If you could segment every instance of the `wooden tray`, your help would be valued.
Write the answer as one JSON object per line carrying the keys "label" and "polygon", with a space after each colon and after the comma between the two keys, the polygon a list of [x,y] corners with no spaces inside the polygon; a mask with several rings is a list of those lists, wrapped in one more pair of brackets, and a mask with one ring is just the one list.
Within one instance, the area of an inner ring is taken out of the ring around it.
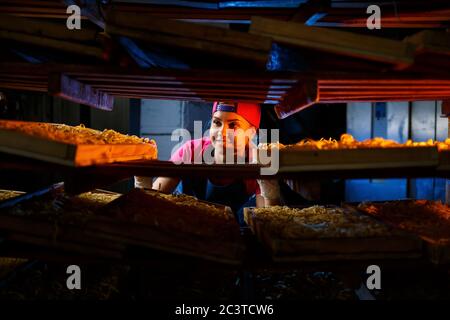
{"label": "wooden tray", "polygon": [[[97,234],[91,235],[86,232],[85,227],[85,222],[80,220],[79,223],[66,222],[62,221],[57,223],[48,219],[44,216],[40,216],[39,212],[35,212],[31,215],[21,215],[9,214],[2,210],[0,217],[0,230],[3,237],[8,241],[16,242],[43,248],[50,250],[56,249],[71,253],[81,254],[87,256],[92,256],[98,258],[112,258],[117,259],[122,257],[125,247],[123,244],[115,242],[105,242],[104,239]],[[54,186],[60,186],[56,184],[48,188],[42,189],[37,192],[27,193],[22,193],[17,197],[10,200],[16,200],[11,202],[13,205],[27,201],[51,201],[50,198],[43,200],[31,198],[38,197],[48,197],[47,191],[54,190]],[[94,193],[102,193],[115,194],[111,192],[102,190],[95,190]],[[8,192],[7,190],[2,190]]]}
{"label": "wooden tray", "polygon": [[[179,223],[171,224],[173,220],[179,221],[180,215],[188,215],[195,212],[173,205],[167,208],[160,203],[154,203],[148,216],[139,208],[151,203],[152,198],[142,198],[143,194],[135,192],[128,197],[124,196],[115,200],[102,210],[107,218],[100,220],[100,216],[95,220],[102,223],[95,227],[109,234],[119,237],[127,243],[200,258],[230,264],[241,264],[244,258],[245,246],[241,238],[238,223],[234,219],[233,213],[229,207],[204,201],[198,201],[215,207],[231,218],[227,223],[225,230],[231,232],[224,237],[210,232],[198,234],[191,229],[180,228]],[[216,223],[213,230],[217,230],[221,227],[217,224],[219,219],[207,215],[203,218],[195,214],[194,226],[202,225],[206,227],[212,223]],[[150,197],[159,192],[152,190],[147,192]],[[138,210],[138,217],[130,217],[129,214],[134,214]],[[116,226],[112,225],[107,221],[115,221]],[[129,209],[126,213],[122,211],[123,207]],[[177,209],[181,212],[170,211]],[[136,201],[140,199],[142,203]]]}
{"label": "wooden tray", "polygon": [[280,158],[280,167],[279,172],[297,172],[315,170],[340,170],[363,169],[393,168],[416,167],[436,167],[438,164],[438,152],[436,147],[418,147],[416,148],[378,148],[356,149],[324,150],[295,150],[295,148],[281,149],[279,154]]}
{"label": "wooden tray", "polygon": [[[105,205],[98,210],[97,215],[90,216],[74,221],[62,219],[56,223],[38,215],[31,215],[23,216],[0,213],[0,231],[6,240],[35,246],[52,250],[60,249],[64,252],[80,254],[97,258],[120,259],[124,257],[127,249],[131,246],[136,246],[153,249],[186,256],[190,256],[221,263],[237,265],[243,262],[245,246],[239,241],[234,242],[214,241],[215,239],[207,238],[190,234],[177,233],[165,231],[159,228],[134,222],[130,222],[102,215],[103,211],[107,209]],[[217,207],[223,208],[224,212],[229,213],[230,208],[216,204],[208,203]],[[96,192],[105,193],[105,191],[96,190]],[[238,235],[240,229],[236,223]]]}
{"label": "wooden tray", "polygon": [[259,222],[253,211],[255,208],[245,208],[244,213],[244,219],[256,236],[270,252],[275,262],[314,261],[360,260],[375,259],[420,258],[422,249],[422,243],[420,239],[405,233],[401,233],[388,237],[354,238],[346,238],[282,239],[271,233],[265,229],[263,224]]}
{"label": "wooden tray", "polygon": [[428,259],[434,264],[439,265],[446,265],[450,264],[450,239],[443,239],[438,241],[425,237],[421,237],[425,243],[425,248]]}
{"label": "wooden tray", "polygon": [[[22,156],[68,166],[85,166],[131,160],[148,159],[151,154],[154,147],[149,144],[105,144],[101,145],[83,144],[78,145],[60,142],[30,135],[11,130],[0,128],[0,152]],[[31,122],[11,121],[18,123],[25,123],[30,126],[36,125],[36,122]]]}
{"label": "wooden tray", "polygon": [[[444,239],[436,240],[412,231],[401,229],[407,232],[421,238],[424,243],[424,250],[429,261],[436,265],[443,264],[450,264],[450,234],[448,239]],[[342,205],[349,208],[351,207],[355,209],[364,214],[367,214],[362,210],[358,209],[356,203],[346,203]],[[400,229],[396,225],[383,221],[379,218],[373,217],[395,228]],[[366,203],[383,203],[389,201],[372,201]],[[415,201],[410,199],[406,199],[404,200],[396,200],[399,201]]]}

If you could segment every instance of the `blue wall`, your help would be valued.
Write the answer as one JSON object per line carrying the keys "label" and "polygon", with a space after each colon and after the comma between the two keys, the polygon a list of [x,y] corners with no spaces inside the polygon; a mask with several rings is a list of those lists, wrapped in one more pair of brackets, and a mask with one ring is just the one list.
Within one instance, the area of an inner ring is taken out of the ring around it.
{"label": "blue wall", "polygon": [[[420,102],[354,103],[347,104],[347,132],[353,135],[356,139],[361,140],[376,137],[388,138],[402,143],[410,138],[416,141],[424,141],[428,139],[441,140],[447,136],[447,119],[440,117],[442,103],[433,101],[422,101]],[[428,178],[426,179],[362,179],[346,181],[346,201],[378,201],[411,198],[440,200],[445,201],[445,179]]]}

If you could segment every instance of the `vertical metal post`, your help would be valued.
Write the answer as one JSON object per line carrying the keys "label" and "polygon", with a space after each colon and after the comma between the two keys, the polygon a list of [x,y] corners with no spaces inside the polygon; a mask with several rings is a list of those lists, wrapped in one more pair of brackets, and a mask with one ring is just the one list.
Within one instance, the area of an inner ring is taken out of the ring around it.
{"label": "vertical metal post", "polygon": [[[443,102],[442,100],[442,105],[441,109],[442,115],[447,116],[448,122],[448,128],[447,137],[450,138],[450,100],[444,100]],[[448,178],[446,181],[446,204],[450,204],[450,181]]]}

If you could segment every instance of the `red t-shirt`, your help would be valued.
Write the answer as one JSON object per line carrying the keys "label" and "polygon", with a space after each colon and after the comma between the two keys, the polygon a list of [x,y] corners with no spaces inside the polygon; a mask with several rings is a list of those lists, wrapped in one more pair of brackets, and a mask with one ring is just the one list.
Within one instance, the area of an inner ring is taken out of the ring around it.
{"label": "red t-shirt", "polygon": [[[196,139],[188,141],[172,154],[170,161],[177,163],[194,163],[194,160],[201,161],[206,150],[211,147],[211,141],[209,137],[204,137],[200,139]],[[243,181],[246,187],[247,194],[251,195],[254,194],[260,194],[260,189],[258,184],[255,179],[244,179]],[[234,179],[215,179],[213,182],[217,184],[225,185],[230,183],[234,181]],[[197,156],[195,159],[195,154]]]}

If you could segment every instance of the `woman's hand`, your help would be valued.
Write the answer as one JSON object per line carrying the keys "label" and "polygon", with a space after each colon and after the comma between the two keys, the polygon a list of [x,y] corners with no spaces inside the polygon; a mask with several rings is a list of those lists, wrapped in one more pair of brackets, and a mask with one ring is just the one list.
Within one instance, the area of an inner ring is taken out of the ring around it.
{"label": "woman's hand", "polygon": [[280,186],[279,185],[278,180],[274,179],[258,179],[257,181],[260,187],[261,192],[261,196],[264,200],[264,206],[268,206],[279,205],[281,202]]}
{"label": "woman's hand", "polygon": [[152,177],[135,176],[134,179],[134,187],[137,188],[147,189],[151,189],[152,187],[153,180]]}
{"label": "woman's hand", "polygon": [[153,182],[152,189],[155,190],[160,191],[166,193],[172,193],[177,186],[180,180],[181,179],[176,178],[164,177],[159,177]]}

